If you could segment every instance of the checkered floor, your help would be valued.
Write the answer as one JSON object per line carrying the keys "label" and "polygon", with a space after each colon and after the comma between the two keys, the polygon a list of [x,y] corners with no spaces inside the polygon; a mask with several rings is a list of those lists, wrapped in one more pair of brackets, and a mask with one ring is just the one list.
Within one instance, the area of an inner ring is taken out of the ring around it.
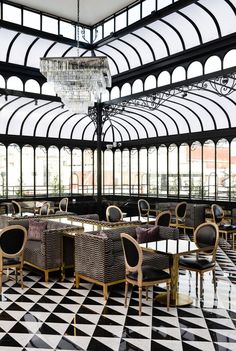
{"label": "checkered floor", "polygon": [[[156,350],[161,351],[167,350],[186,351],[196,350],[209,351],[236,351],[236,283],[236,251],[231,251],[227,246],[218,250],[217,259],[217,294],[214,295],[211,273],[206,274],[204,281],[204,297],[201,301],[196,298],[195,285],[195,276],[185,272],[180,271],[179,290],[193,297],[193,303],[190,307],[176,308],[170,308],[169,312],[152,299],[147,300],[143,299],[142,316],[138,317],[138,296],[136,290],[130,291],[129,307],[124,309],[124,285],[115,286],[110,292],[108,302],[104,302],[101,288],[83,281],[78,289],[73,288],[73,275],[62,283],[53,275],[47,286],[38,272],[24,271],[25,288],[22,290],[12,279],[3,284],[0,306],[0,350],[29,350],[38,349],[42,351],[47,350],[103,350],[130,351],[137,350],[152,351]],[[165,288],[155,287],[152,293],[154,297]]]}

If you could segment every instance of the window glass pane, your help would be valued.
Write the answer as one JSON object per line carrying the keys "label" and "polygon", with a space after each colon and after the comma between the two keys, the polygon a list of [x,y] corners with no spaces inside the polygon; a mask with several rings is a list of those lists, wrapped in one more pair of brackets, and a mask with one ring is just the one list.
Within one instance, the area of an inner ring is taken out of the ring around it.
{"label": "window glass pane", "polygon": [[155,11],[156,7],[156,0],[145,0],[142,4],[142,17],[144,17],[150,15],[152,11]]}
{"label": "window glass pane", "polygon": [[203,197],[204,199],[215,200],[215,146],[213,142],[214,141],[209,140],[204,143],[203,148]]}
{"label": "window glass pane", "polygon": [[168,155],[169,157],[168,162],[169,170],[168,179],[169,191],[169,195],[176,196],[178,195],[178,149],[176,145],[174,144],[173,144],[169,146],[168,151]]}
{"label": "window glass pane", "polygon": [[137,149],[132,149],[130,154],[131,170],[131,194],[138,194],[138,153]]}
{"label": "window glass pane", "polygon": [[7,195],[6,178],[6,149],[5,145],[1,144],[0,145],[0,197],[5,198]]}
{"label": "window glass pane", "polygon": [[231,141],[230,148],[230,153],[231,157],[230,161],[231,165],[231,172],[230,185],[231,197],[231,201],[236,201],[236,138],[235,138]]}
{"label": "window glass pane", "polygon": [[19,8],[3,3],[3,20],[11,22],[18,24],[21,24],[21,10]]}
{"label": "window glass pane", "polygon": [[104,153],[104,191],[102,191],[106,194],[113,194],[113,152],[110,150],[106,150]]}
{"label": "window glass pane", "polygon": [[157,5],[158,3],[158,10],[159,10],[171,4],[172,2],[172,0],[158,0]]}
{"label": "window glass pane", "polygon": [[93,192],[93,153],[91,149],[86,149],[83,154],[84,160],[83,158],[84,167],[84,171],[83,177],[84,183],[84,194],[92,194]]}
{"label": "window glass pane", "polygon": [[63,147],[60,151],[60,175],[61,179],[60,183],[61,187],[60,191],[61,195],[69,195],[71,192],[71,152],[69,148],[67,147]]}
{"label": "window glass pane", "polygon": [[148,194],[157,196],[157,149],[154,147],[150,147],[148,150]]}
{"label": "window glass pane", "polygon": [[96,42],[102,39],[102,27],[101,25],[97,27],[93,30],[93,42]]}
{"label": "window glass pane", "polygon": [[78,149],[73,149],[72,154],[72,192],[73,194],[82,193],[82,151]]}
{"label": "window glass pane", "polygon": [[29,145],[27,145],[22,148],[22,196],[34,196],[34,154],[33,147]]}
{"label": "window glass pane", "polygon": [[90,35],[90,30],[84,27],[79,27],[80,33],[79,40],[82,42],[89,42],[89,44],[91,40]]}
{"label": "window glass pane", "polygon": [[48,150],[48,194],[54,196],[58,196],[59,194],[59,151],[55,146],[51,146]]}
{"label": "window glass pane", "polygon": [[114,32],[114,18],[113,18],[109,20],[104,23],[104,37],[108,36],[108,34],[109,36],[111,32]]}
{"label": "window glass pane", "polygon": [[45,31],[50,32],[48,33],[58,34],[58,20],[44,15],[42,17],[42,30]]}
{"label": "window glass pane", "polygon": [[21,195],[21,190],[20,185],[21,181],[20,174],[20,149],[18,145],[14,144],[10,144],[7,150],[8,156],[8,196],[11,197],[20,197]]}
{"label": "window glass pane", "polygon": [[139,155],[139,194],[147,194],[147,149],[143,149],[145,148],[141,149],[140,148]]}
{"label": "window glass pane", "polygon": [[41,195],[46,195],[47,193],[47,164],[46,159],[47,161],[46,154],[47,156],[45,147],[41,146],[38,146],[35,151],[35,169],[36,173],[35,177],[36,195],[40,196]]}
{"label": "window glass pane", "polygon": [[115,31],[117,31],[121,30],[121,29],[126,27],[127,23],[127,13],[126,11],[122,13],[121,14],[116,16],[115,21]]}
{"label": "window glass pane", "polygon": [[182,197],[189,197],[189,189],[190,185],[189,180],[189,146],[186,144],[181,144],[179,150],[179,195]]}
{"label": "window glass pane", "polygon": [[129,150],[124,150],[122,154],[122,193],[125,194],[129,194],[130,177],[129,176],[129,165],[130,161],[129,156]]}
{"label": "window glass pane", "polygon": [[139,20],[140,20],[140,4],[137,5],[133,7],[128,10],[128,23],[129,25]]}
{"label": "window glass pane", "polygon": [[121,163],[122,161],[121,156],[121,152],[120,150],[116,150],[115,153],[115,167],[114,171],[115,183],[115,194],[119,194],[119,195],[123,192],[121,190],[122,185],[121,178],[122,173],[121,172]]}
{"label": "window glass pane", "polygon": [[227,140],[226,139],[222,139],[217,142],[216,147],[216,169],[217,173],[216,182],[217,180],[216,188],[217,192],[216,196],[216,200],[229,200],[229,144]]}
{"label": "window glass pane", "polygon": [[158,149],[158,196],[162,197],[166,197],[167,195],[167,149],[165,145],[161,145]]}
{"label": "window glass pane", "polygon": [[59,24],[60,24],[60,35],[64,35],[63,36],[71,39],[75,39],[75,29],[74,25],[73,25],[70,23],[65,22],[61,20]]}
{"label": "window glass pane", "polygon": [[200,143],[198,142],[194,142],[193,144],[192,142],[190,153],[191,151],[191,198],[201,199],[202,197],[202,147]]}
{"label": "window glass pane", "polygon": [[25,10],[23,10],[23,25],[28,27],[40,30],[40,15],[31,11]]}

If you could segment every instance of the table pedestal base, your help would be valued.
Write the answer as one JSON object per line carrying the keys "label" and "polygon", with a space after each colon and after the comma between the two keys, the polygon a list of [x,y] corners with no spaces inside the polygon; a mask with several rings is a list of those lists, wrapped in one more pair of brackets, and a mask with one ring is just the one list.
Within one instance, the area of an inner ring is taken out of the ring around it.
{"label": "table pedestal base", "polygon": [[[181,293],[177,293],[175,301],[170,299],[170,306],[184,306],[192,304],[193,300],[189,295],[186,295]],[[159,293],[155,298],[155,300],[161,304],[166,305],[167,305],[167,293]]]}

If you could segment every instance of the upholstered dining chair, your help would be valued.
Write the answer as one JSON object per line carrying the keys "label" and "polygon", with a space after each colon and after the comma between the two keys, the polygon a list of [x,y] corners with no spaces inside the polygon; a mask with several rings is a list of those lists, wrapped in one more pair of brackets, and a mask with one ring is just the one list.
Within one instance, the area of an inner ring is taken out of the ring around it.
{"label": "upholstered dining chair", "polygon": [[125,233],[121,233],[121,238],[124,255],[125,263],[125,302],[124,304],[126,308],[127,306],[128,285],[130,284],[138,286],[139,292],[139,316],[142,312],[142,290],[144,286],[146,289],[146,299],[148,299],[148,287],[165,282],[167,287],[167,310],[169,310],[170,300],[170,283],[171,281],[170,274],[151,265],[143,265],[143,252],[137,241],[130,235]]}
{"label": "upholstered dining chair", "polygon": [[2,277],[4,269],[8,269],[11,268],[16,270],[16,282],[17,280],[17,274],[19,270],[21,286],[23,289],[23,267],[24,257],[23,259],[25,245],[27,240],[27,230],[23,226],[19,225],[10,225],[0,230],[0,293],[2,290]]}
{"label": "upholstered dining chair", "polygon": [[144,199],[139,199],[138,202],[138,207],[139,217],[145,217],[147,218],[147,222],[149,222],[149,219],[152,218],[152,219],[156,218],[157,213],[158,211],[150,208],[150,205],[148,201]]}
{"label": "upholstered dining chair", "polygon": [[[197,245],[199,249],[203,249],[207,247],[211,248],[207,251],[203,250],[197,253],[195,257],[181,257],[179,261],[179,266],[187,270],[196,272],[196,287],[198,291],[198,272],[200,276],[200,298],[202,295],[202,290],[203,275],[205,272],[212,271],[213,273],[214,289],[216,293],[216,289],[215,268],[216,262],[216,255],[219,239],[219,228],[215,223],[207,222],[201,224],[195,229],[194,234],[194,241],[196,245]],[[202,252],[207,256],[211,256],[211,259],[199,257]]]}
{"label": "upholstered dining chair", "polygon": [[17,215],[21,215],[22,214],[22,210],[20,205],[17,201],[13,200],[10,202],[12,202],[13,210],[13,214],[15,215],[19,214]]}
{"label": "upholstered dining chair", "polygon": [[67,212],[68,208],[68,198],[62,198],[59,203],[59,211],[56,212]]}
{"label": "upholstered dining chair", "polygon": [[50,211],[50,203],[48,202],[44,202],[41,207],[39,213],[39,215],[49,215]]}
{"label": "upholstered dining chair", "polygon": [[222,224],[224,217],[224,211],[221,206],[220,206],[217,204],[212,204],[211,207],[212,219],[213,217],[213,222],[217,224],[218,226]]}
{"label": "upholstered dining chair", "polygon": [[106,220],[109,222],[118,222],[123,221],[123,214],[121,210],[118,206],[112,205],[110,206],[108,206],[106,210]]}
{"label": "upholstered dining chair", "polygon": [[171,218],[171,211],[167,210],[165,211],[163,211],[158,214],[156,218],[155,225],[166,226],[170,226]]}
{"label": "upholstered dining chair", "polygon": [[175,209],[175,213],[171,218],[171,223],[170,225],[177,228],[182,227],[184,228],[185,223],[186,211],[187,206],[187,202],[184,201],[177,204]]}

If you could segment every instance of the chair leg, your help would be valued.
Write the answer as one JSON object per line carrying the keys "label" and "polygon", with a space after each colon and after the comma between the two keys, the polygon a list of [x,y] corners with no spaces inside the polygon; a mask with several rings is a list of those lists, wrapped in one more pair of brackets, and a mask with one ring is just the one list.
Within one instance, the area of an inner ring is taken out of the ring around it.
{"label": "chair leg", "polygon": [[79,288],[80,280],[79,275],[76,271],[75,276],[75,287],[78,288]]}
{"label": "chair leg", "polygon": [[212,272],[213,274],[213,278],[214,290],[215,295],[216,293],[216,279],[215,270],[214,268]]}
{"label": "chair leg", "polygon": [[19,272],[20,278],[20,282],[22,290],[23,288],[23,272],[22,268],[20,268]]}
{"label": "chair leg", "polygon": [[148,300],[148,287],[146,287],[146,300]]}
{"label": "chair leg", "polygon": [[196,272],[196,294],[198,297],[198,272]]}
{"label": "chair leg", "polygon": [[105,301],[107,301],[108,297],[108,287],[105,283],[103,286],[103,293]]}
{"label": "chair leg", "polygon": [[127,307],[127,303],[128,289],[128,284],[129,284],[126,280],[125,285],[125,299],[124,306]]}
{"label": "chair leg", "polygon": [[170,303],[170,283],[168,282],[166,283],[167,293],[167,311],[169,311]]}
{"label": "chair leg", "polygon": [[200,298],[202,298],[203,292],[203,275],[200,271]]}
{"label": "chair leg", "polygon": [[141,313],[142,303],[142,287],[139,287],[139,316],[141,316],[141,315],[142,311]]}
{"label": "chair leg", "polygon": [[0,293],[2,293],[2,273],[4,272],[0,271]]}

